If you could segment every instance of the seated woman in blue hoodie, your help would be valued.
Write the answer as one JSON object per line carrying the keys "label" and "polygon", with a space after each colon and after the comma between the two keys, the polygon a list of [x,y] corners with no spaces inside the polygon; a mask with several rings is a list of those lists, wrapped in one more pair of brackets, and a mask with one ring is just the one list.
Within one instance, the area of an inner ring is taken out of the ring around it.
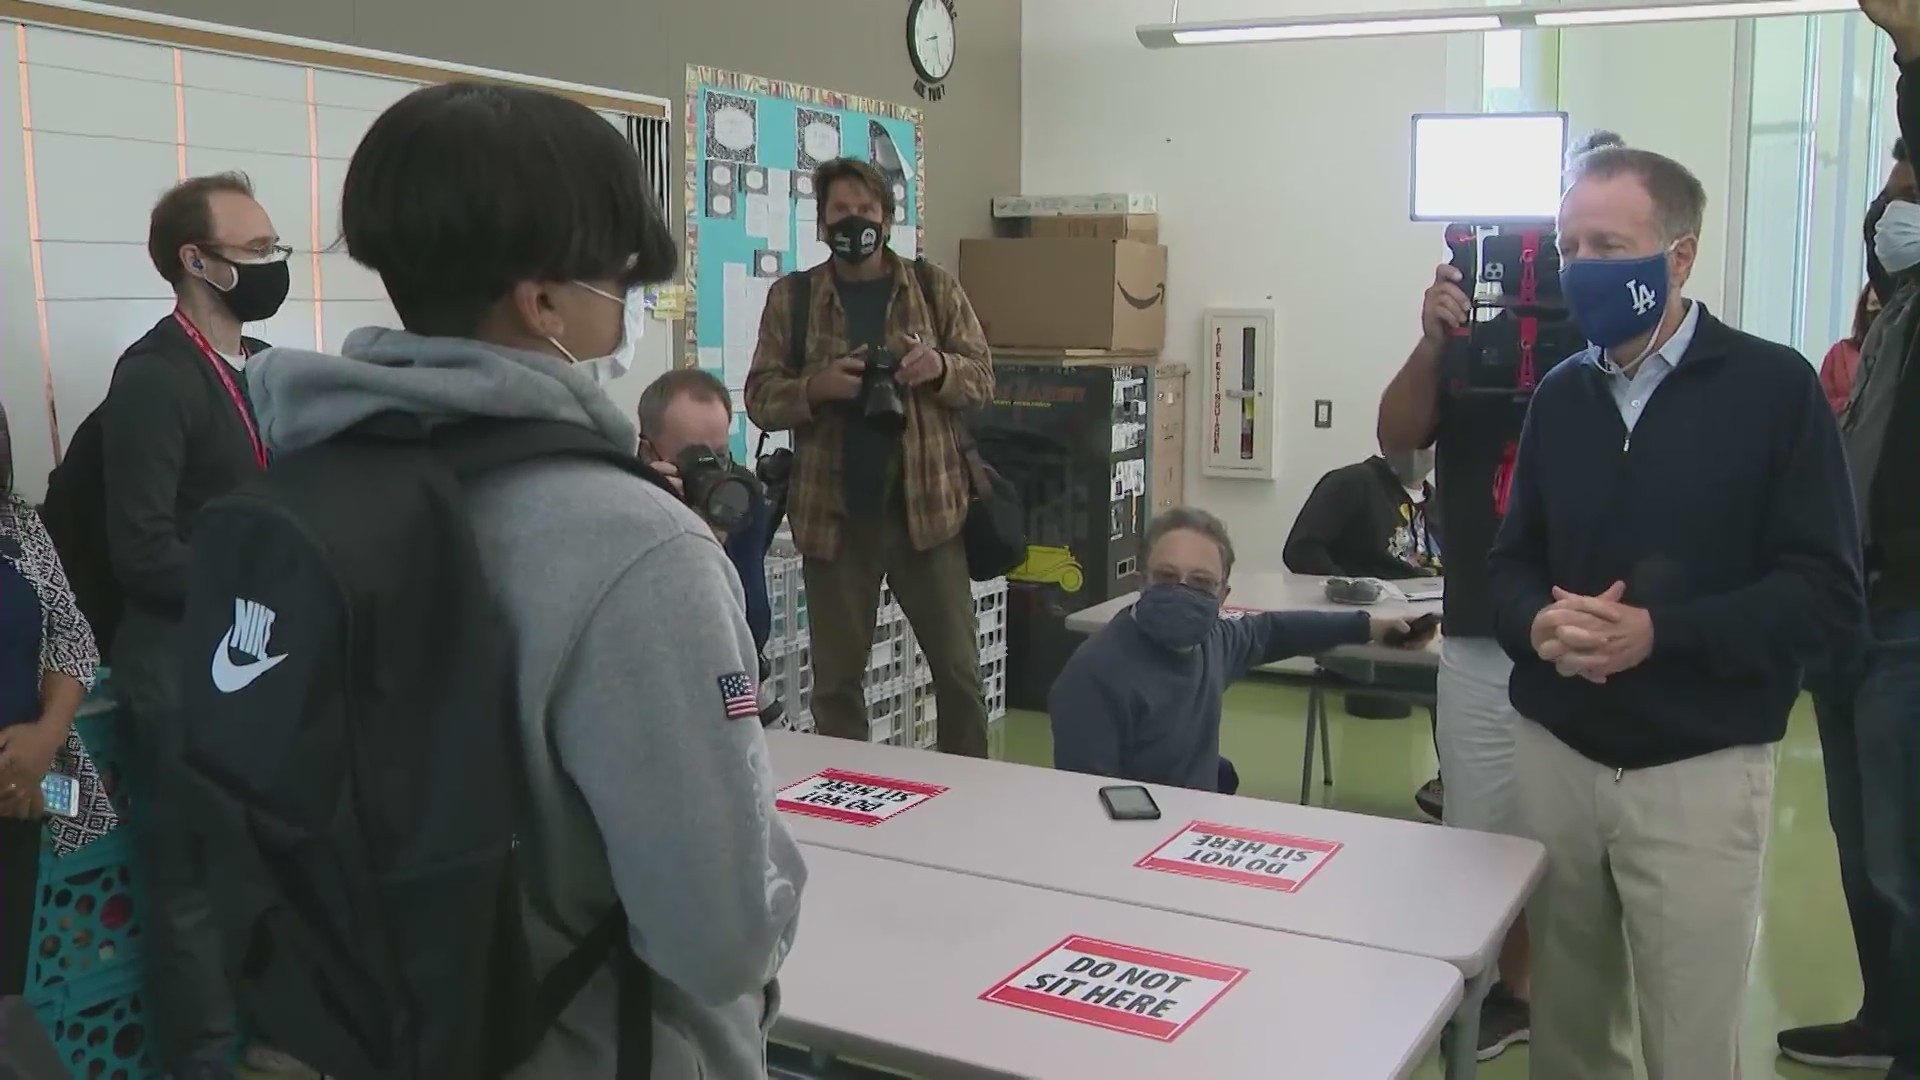
{"label": "seated woman in blue hoodie", "polygon": [[1234,794],[1239,782],[1230,763],[1218,754],[1222,701],[1227,686],[1253,668],[1295,656],[1320,654],[1341,645],[1383,640],[1390,632],[1408,630],[1405,619],[1354,612],[1272,612],[1220,617],[1235,556],[1226,528],[1216,516],[1196,508],[1180,507],[1156,515],[1147,531],[1147,585],[1134,605],[1080,645],[1053,684],[1049,697],[1055,768],[1131,781]]}

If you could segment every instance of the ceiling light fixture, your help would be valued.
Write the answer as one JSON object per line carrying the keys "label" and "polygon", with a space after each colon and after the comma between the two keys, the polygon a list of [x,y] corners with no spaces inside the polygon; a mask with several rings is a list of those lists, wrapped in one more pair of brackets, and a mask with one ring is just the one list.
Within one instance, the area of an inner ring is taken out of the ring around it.
{"label": "ceiling light fixture", "polygon": [[1553,28],[1777,16],[1814,15],[1858,10],[1857,0],[1704,0],[1695,4],[1670,0],[1570,0],[1560,3],[1531,0],[1507,6],[1477,6],[1388,13],[1353,13],[1216,21],[1178,21],[1178,4],[1174,9],[1174,22],[1139,26],[1135,32],[1143,46],[1154,48],[1450,33],[1490,32],[1506,29]]}

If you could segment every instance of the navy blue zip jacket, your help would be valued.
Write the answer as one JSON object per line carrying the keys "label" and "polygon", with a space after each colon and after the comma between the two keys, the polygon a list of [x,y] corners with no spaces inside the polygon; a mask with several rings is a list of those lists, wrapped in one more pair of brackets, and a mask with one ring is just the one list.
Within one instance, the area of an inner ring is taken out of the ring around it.
{"label": "navy blue zip jacket", "polygon": [[[1852,631],[1863,616],[1860,543],[1850,479],[1840,437],[1812,367],[1795,350],[1731,329],[1703,310],[1687,354],[1648,400],[1630,437],[1593,350],[1554,368],[1535,390],[1520,441],[1508,509],[1489,558],[1496,636],[1515,664],[1509,687],[1513,707],[1589,759],[1611,768],[1650,768],[1731,747],[1779,741],[1800,687],[1800,665]],[[1561,675],[1531,645],[1531,625],[1556,585],[1585,596],[1601,593],[1617,580],[1626,582],[1625,603],[1649,610],[1655,643],[1649,659],[1601,684]]]}

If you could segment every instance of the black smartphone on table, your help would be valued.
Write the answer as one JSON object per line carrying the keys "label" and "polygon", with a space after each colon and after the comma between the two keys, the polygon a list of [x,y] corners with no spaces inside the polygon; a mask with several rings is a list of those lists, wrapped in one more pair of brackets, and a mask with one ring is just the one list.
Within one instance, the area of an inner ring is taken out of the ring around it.
{"label": "black smartphone on table", "polygon": [[1110,818],[1117,821],[1158,820],[1162,814],[1148,788],[1138,785],[1105,786],[1099,790],[1099,796]]}

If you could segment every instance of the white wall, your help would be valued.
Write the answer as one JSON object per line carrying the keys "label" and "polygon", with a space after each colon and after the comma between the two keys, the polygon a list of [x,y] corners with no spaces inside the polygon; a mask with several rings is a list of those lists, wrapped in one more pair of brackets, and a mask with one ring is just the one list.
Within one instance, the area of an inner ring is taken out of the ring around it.
{"label": "white wall", "polygon": [[[1325,471],[1373,454],[1378,394],[1417,340],[1419,297],[1444,253],[1440,227],[1407,221],[1410,113],[1448,108],[1449,42],[1435,38],[1148,51],[1134,37],[1135,24],[1165,21],[1169,9],[1162,0],[1039,0],[1024,5],[1022,182],[1026,192],[1145,191],[1159,195],[1169,263],[1167,359],[1196,363],[1202,311],[1208,307],[1265,307],[1278,312],[1276,481],[1203,480],[1196,452],[1189,455],[1187,499],[1224,517],[1246,565],[1278,569],[1282,542],[1305,495]],[[1183,4],[1182,18],[1229,18],[1231,4]],[[1201,391],[1195,371],[1188,416],[1190,452],[1200,428]],[[1311,426],[1315,398],[1333,401],[1333,427]],[[1476,61],[1468,101],[1455,107],[1474,108],[1479,97]]]}
{"label": "white wall", "polygon": [[1709,203],[1699,260],[1686,292],[1718,313],[1728,313],[1727,256],[1744,226],[1734,188],[1744,172],[1735,165],[1745,157],[1745,140],[1735,136],[1735,101],[1748,95],[1745,83],[1735,86],[1735,21],[1725,20],[1640,26],[1571,29],[1560,32],[1560,108],[1568,112],[1575,137],[1603,128],[1620,134],[1629,145],[1665,154],[1690,168],[1706,187]]}

